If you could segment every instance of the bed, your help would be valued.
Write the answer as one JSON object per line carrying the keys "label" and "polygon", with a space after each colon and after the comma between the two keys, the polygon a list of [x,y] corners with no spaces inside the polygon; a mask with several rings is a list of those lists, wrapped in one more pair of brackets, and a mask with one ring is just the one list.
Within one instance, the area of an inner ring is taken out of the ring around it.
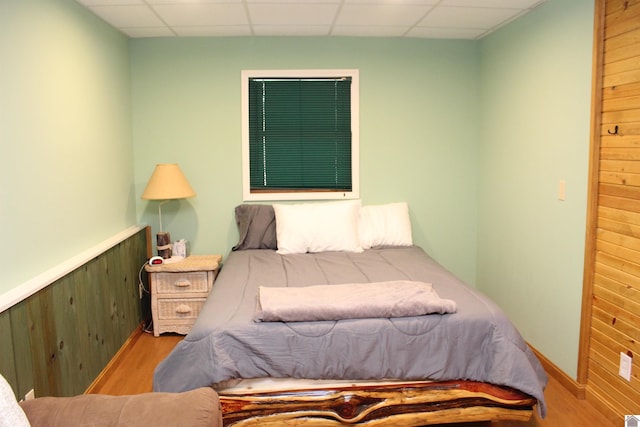
{"label": "bed", "polygon": [[[225,426],[264,425],[400,425],[415,426],[455,422],[530,419],[535,405],[543,417],[546,410],[543,393],[547,378],[541,365],[505,314],[488,298],[450,273],[419,247],[412,244],[406,204],[390,204],[370,209],[342,201],[338,213],[333,202],[326,212],[316,203],[312,211],[274,205],[242,205],[235,209],[240,238],[224,265],[193,329],[157,367],[154,377],[154,391],[178,392],[211,385],[219,392]],[[454,303],[454,309],[438,313],[392,317],[347,317],[328,320],[262,321],[261,292],[300,288],[343,291],[346,286],[377,286],[401,282],[429,284],[439,299]],[[335,234],[336,219],[351,224]],[[288,231],[279,226],[296,222]],[[306,243],[295,242],[302,234]],[[308,247],[324,240],[319,247]]]}

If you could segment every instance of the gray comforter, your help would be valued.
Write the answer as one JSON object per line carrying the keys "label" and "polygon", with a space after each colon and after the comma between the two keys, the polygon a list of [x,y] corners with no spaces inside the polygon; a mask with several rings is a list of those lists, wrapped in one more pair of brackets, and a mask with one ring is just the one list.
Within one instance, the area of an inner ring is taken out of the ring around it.
{"label": "gray comforter", "polygon": [[[538,399],[541,415],[546,413],[543,392],[547,378],[539,362],[501,309],[487,297],[458,279],[429,257],[420,247],[375,248],[361,253],[329,252],[316,254],[280,255],[272,250],[250,250],[231,252],[197,321],[190,333],[155,370],[154,391],[178,392],[237,378],[283,377],[315,379],[348,379],[352,380],[389,379],[475,380],[513,387]],[[356,319],[307,322],[253,322],[258,286],[299,286],[390,281],[407,280],[429,282],[441,298],[454,300],[458,311],[452,314],[432,314],[412,317]]]}

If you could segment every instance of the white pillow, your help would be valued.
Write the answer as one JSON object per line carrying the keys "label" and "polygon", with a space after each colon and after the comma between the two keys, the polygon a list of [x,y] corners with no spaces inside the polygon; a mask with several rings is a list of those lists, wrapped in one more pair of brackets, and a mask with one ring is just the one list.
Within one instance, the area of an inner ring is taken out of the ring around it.
{"label": "white pillow", "polygon": [[273,205],[276,221],[277,252],[281,254],[334,251],[362,252],[358,232],[358,226],[360,206],[360,200],[353,200],[349,201],[331,202],[326,203],[278,204]]}
{"label": "white pillow", "polygon": [[412,239],[412,231],[407,202],[400,202],[381,205],[362,206],[360,213],[360,221],[359,232],[361,245],[365,250],[373,247],[385,245],[398,246],[410,246],[413,244]]}
{"label": "white pillow", "polygon": [[0,427],[29,427],[30,424],[24,412],[18,403],[11,387],[2,375],[0,375]]}

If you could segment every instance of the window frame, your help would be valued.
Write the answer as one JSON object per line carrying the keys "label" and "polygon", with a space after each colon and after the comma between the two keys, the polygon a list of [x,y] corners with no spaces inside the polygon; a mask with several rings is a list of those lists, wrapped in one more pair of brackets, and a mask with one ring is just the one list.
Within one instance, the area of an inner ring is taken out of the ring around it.
{"label": "window frame", "polygon": [[[242,139],[242,159],[243,201],[311,200],[322,200],[355,199],[359,198],[359,69],[343,69],[313,70],[241,70],[241,77]],[[352,186],[351,191],[342,191],[320,190],[316,191],[298,190],[275,190],[252,192],[250,184],[249,151],[249,79],[254,78],[334,78],[343,76],[351,77],[351,170]]]}

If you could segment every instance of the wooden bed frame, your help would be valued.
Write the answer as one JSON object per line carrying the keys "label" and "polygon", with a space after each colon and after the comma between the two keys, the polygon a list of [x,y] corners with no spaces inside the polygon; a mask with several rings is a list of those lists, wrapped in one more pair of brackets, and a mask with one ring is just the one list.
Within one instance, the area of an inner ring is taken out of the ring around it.
{"label": "wooden bed frame", "polygon": [[531,418],[537,399],[513,389],[475,381],[443,381],[439,382],[420,381],[410,382],[377,383],[373,385],[363,383],[287,390],[283,389],[275,390],[230,389],[218,391],[222,409],[225,427],[302,425],[307,426],[346,426],[351,425],[384,426],[396,425],[409,426],[420,426],[446,423],[509,420],[526,421]]}

